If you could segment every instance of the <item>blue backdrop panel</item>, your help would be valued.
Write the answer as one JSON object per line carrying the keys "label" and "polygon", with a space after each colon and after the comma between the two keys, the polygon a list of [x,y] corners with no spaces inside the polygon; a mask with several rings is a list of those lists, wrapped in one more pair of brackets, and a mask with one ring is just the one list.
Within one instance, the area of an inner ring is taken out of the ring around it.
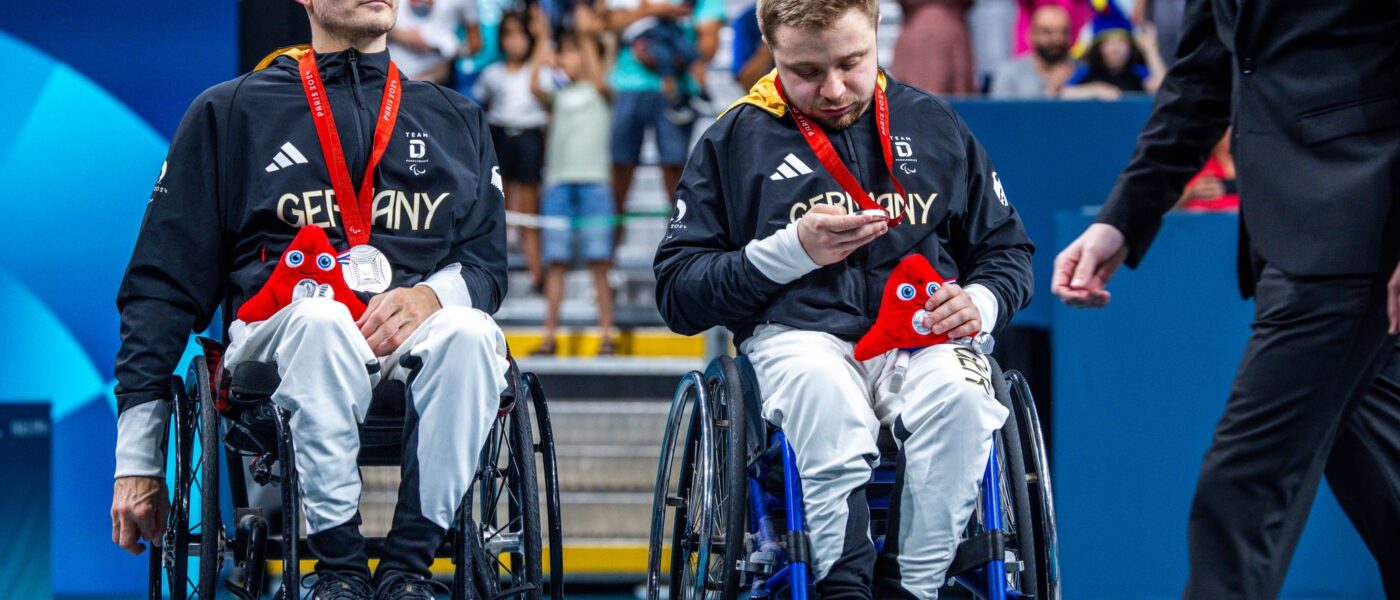
{"label": "blue backdrop panel", "polygon": [[1034,259],[1035,289],[1031,304],[1014,318],[1017,325],[1050,328],[1052,303],[1049,287],[1052,261],[1059,248],[1051,247],[1055,212],[1103,201],[1132,154],[1138,134],[1151,109],[1150,99],[1136,98],[1115,102],[1071,102],[1029,101],[1025,102],[961,101],[953,104],[990,155],[1010,201],[1020,213],[1031,240],[1038,244]]}
{"label": "blue backdrop panel", "polygon": [[[1179,598],[1187,573],[1186,524],[1198,467],[1223,409],[1234,372],[1248,337],[1253,304],[1239,299],[1234,271],[1237,221],[1235,215],[1170,215],[1140,271],[1120,270],[1111,283],[1112,300],[1108,309],[1091,311],[1055,305],[1053,346],[1055,451],[1053,468],[1058,502],[1062,564],[1067,598],[1108,599]],[[1317,500],[1285,585],[1285,599],[1379,598],[1383,595],[1374,563],[1325,485]],[[1061,249],[1093,221],[1089,214],[1065,211],[1056,216],[1055,250]]]}
{"label": "blue backdrop panel", "polygon": [[0,481],[4,482],[5,492],[0,494],[0,529],[6,541],[0,548],[0,598],[46,598],[52,593],[50,579],[50,503],[51,427],[48,403],[0,403],[0,458]]}
{"label": "blue backdrop panel", "polygon": [[0,32],[0,52],[14,78],[16,94],[0,94],[0,180],[7,182],[5,251],[0,258],[0,322],[7,338],[0,346],[0,376],[6,397],[51,399],[54,441],[52,527],[55,594],[140,593],[144,588],[144,558],[131,557],[111,543],[107,512],[111,497],[115,427],[111,377],[119,333],[114,298],[150,193],[165,156],[166,142],[137,115],[82,75],[18,40]]}
{"label": "blue backdrop panel", "polygon": [[[237,1],[231,0],[48,0],[41,2],[0,2],[0,30],[19,38],[86,75],[132,109],[164,136],[171,136],[187,106],[203,89],[237,75]],[[62,140],[55,140],[55,148],[61,147]]]}

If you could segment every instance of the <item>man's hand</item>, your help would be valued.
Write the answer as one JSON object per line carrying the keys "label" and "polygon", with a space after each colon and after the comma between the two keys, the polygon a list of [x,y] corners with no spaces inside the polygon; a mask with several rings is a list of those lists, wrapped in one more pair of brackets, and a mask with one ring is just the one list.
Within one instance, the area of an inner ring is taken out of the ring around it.
{"label": "man's hand", "polygon": [[929,312],[924,318],[924,326],[931,328],[934,334],[948,333],[948,339],[958,339],[977,335],[982,329],[981,316],[970,295],[957,284],[945,284],[931,296],[924,309]]}
{"label": "man's hand", "polygon": [[1080,308],[1087,307],[1099,308],[1107,305],[1111,295],[1105,288],[1109,279],[1126,258],[1128,252],[1123,234],[1111,225],[1096,223],[1091,226],[1055,258],[1051,291],[1067,305]]}
{"label": "man's hand", "polygon": [[421,286],[398,288],[373,297],[362,316],[356,323],[376,356],[384,357],[394,352],[428,317],[442,307],[436,294],[429,286]]}
{"label": "man's hand", "polygon": [[112,541],[135,556],[141,554],[146,547],[138,541],[143,538],[158,546],[164,532],[170,507],[163,480],[152,477],[123,477],[115,479],[111,515],[113,527]]}
{"label": "man's hand", "polygon": [[823,266],[841,261],[858,249],[887,232],[888,224],[884,218],[876,215],[849,215],[842,209],[831,205],[817,204],[798,221],[798,237],[804,249],[814,262]]}
{"label": "man's hand", "polygon": [[1397,265],[1396,269],[1389,281],[1387,288],[1387,305],[1389,320],[1389,326],[1388,330],[1389,334],[1394,335],[1400,332],[1400,265]]}

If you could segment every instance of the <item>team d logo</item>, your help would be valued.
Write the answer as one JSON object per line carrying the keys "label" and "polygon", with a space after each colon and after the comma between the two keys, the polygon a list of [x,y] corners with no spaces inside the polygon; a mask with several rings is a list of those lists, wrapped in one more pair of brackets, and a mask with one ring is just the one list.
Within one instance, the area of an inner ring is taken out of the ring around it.
{"label": "team d logo", "polygon": [[429,160],[427,156],[428,151],[427,140],[427,134],[422,132],[403,132],[408,141],[408,157],[405,161],[408,165],[410,171],[416,176],[427,174]]}
{"label": "team d logo", "polygon": [[918,160],[914,155],[913,142],[912,138],[907,136],[892,136],[891,138],[895,161],[900,172],[905,175],[915,175],[918,171],[917,166]]}

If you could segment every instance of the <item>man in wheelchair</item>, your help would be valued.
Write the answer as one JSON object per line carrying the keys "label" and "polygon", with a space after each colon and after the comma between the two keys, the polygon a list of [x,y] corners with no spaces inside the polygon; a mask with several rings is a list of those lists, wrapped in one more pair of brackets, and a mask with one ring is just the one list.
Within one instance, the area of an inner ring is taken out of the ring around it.
{"label": "man in wheelchair", "polygon": [[[766,42],[772,47],[777,69],[710,127],[692,154],[676,198],[677,209],[655,259],[659,307],[670,328],[689,335],[718,325],[729,328],[756,371],[764,419],[781,428],[793,445],[801,478],[817,593],[821,598],[935,598],[972,512],[996,431],[1008,415],[993,395],[986,358],[994,331],[1030,300],[1032,247],[981,145],[945,101],[889,78],[876,65],[876,28],[879,20],[877,0],[760,0],[757,13]],[[898,261],[911,254],[925,255],[943,278],[959,280],[933,292],[919,326],[954,340],[913,352],[892,351],[861,363],[853,357],[853,345],[874,323],[885,281]],[[892,430],[900,448],[898,489],[885,544],[879,556],[871,539],[864,495],[882,424]]]}
{"label": "man in wheelchair", "polygon": [[[138,537],[158,543],[165,523],[164,450],[169,379],[192,331],[203,331],[221,305],[230,324],[223,364],[226,378],[250,363],[273,364],[281,380],[270,400],[289,413],[310,550],[318,561],[314,598],[432,598],[429,565],[466,492],[506,383],[508,360],[504,336],[491,318],[506,290],[503,201],[496,159],[480,108],[449,89],[400,78],[385,49],[385,35],[394,25],[397,2],[367,3],[350,0],[301,0],[311,20],[313,46],[270,57],[264,68],[207,90],[192,105],[175,135],[118,296],[122,340],[116,366],[119,432],[112,517],[114,542],[135,553],[143,551]],[[406,383],[406,427],[398,503],[377,574],[371,579],[360,523],[359,423],[365,416],[375,384],[389,379]],[[319,260],[325,272],[341,265],[355,299],[300,281],[292,301],[252,323],[232,317],[264,285],[277,264]],[[339,257],[287,251],[300,227],[322,226]],[[368,304],[357,320],[347,307],[358,299]]]}

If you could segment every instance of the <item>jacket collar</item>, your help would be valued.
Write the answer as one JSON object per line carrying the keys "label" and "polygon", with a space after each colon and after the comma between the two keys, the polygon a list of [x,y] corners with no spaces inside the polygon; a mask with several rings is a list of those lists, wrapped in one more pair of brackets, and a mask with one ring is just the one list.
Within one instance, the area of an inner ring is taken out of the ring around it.
{"label": "jacket collar", "polygon": [[[776,68],[762,78],[754,85],[746,96],[737,100],[720,115],[720,119],[728,112],[741,105],[747,104],[755,106],[779,118],[785,117],[788,108],[785,99],[778,93],[776,85],[777,75]],[[889,78],[882,68],[877,73],[877,85],[882,89],[887,89]]]}
{"label": "jacket collar", "polygon": [[[361,77],[371,72],[383,77],[387,72],[390,59],[388,50],[375,53],[365,53],[352,49],[337,52],[316,54],[316,60],[325,80],[349,75],[350,59],[352,54],[361,71]],[[283,64],[295,69],[297,62],[312,49],[307,44],[277,49],[264,57],[254,69],[256,71]],[[288,57],[288,61],[278,61],[283,57]]]}

